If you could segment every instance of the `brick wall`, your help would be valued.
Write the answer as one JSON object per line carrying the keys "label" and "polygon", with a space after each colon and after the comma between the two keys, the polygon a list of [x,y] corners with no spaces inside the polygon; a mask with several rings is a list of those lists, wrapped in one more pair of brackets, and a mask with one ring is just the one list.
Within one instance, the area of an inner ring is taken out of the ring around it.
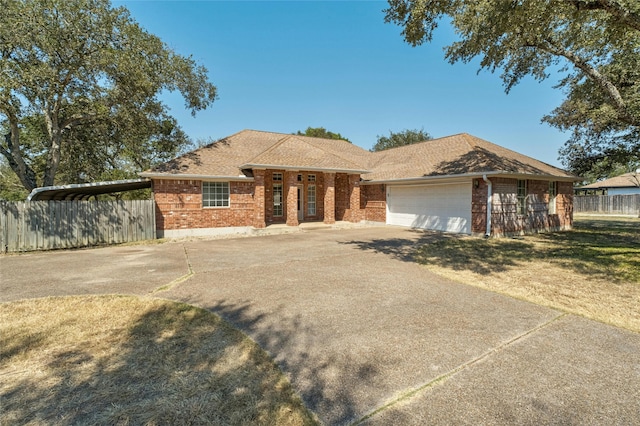
{"label": "brick wall", "polygon": [[[490,178],[493,186],[491,228],[493,236],[533,233],[552,230],[570,229],[572,225],[572,182],[557,182],[556,214],[548,215],[549,189],[549,181],[539,180],[527,180],[527,203],[525,215],[518,215],[517,210],[517,179],[497,178]],[[482,179],[478,179],[478,188],[473,187],[472,198],[472,233],[482,233],[486,232],[487,185]]]}
{"label": "brick wall", "polygon": [[473,181],[477,182],[478,187],[476,189],[476,183],[472,184],[472,219],[471,230],[472,234],[484,234],[486,231],[486,221],[487,195],[488,185],[482,178],[478,178]]}
{"label": "brick wall", "polygon": [[345,220],[345,214],[348,207],[349,197],[348,193],[349,189],[348,175],[344,173],[336,173],[335,180],[335,221],[341,221]]}
{"label": "brick wall", "polygon": [[364,210],[364,220],[378,222],[386,223],[386,186],[383,184],[378,184],[374,185],[365,185],[361,186],[361,209]]}
{"label": "brick wall", "polygon": [[254,222],[253,182],[230,182],[229,188],[230,192],[230,206],[218,208],[202,208],[202,181],[196,180],[183,180],[153,179],[153,188],[156,205],[156,222],[158,230],[173,230],[199,228],[253,226]]}

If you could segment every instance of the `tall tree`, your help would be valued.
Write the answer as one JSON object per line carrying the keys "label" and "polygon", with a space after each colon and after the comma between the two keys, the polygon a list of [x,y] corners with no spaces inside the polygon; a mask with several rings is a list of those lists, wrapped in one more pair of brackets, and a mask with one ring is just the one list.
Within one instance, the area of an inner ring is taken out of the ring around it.
{"label": "tall tree", "polygon": [[563,75],[557,87],[567,92],[567,99],[542,120],[563,130],[572,130],[572,136],[561,153],[565,164],[575,171],[583,170],[606,157],[615,156],[619,164],[640,157],[640,2],[632,0],[471,0],[388,0],[390,6],[386,11],[386,21],[397,23],[403,27],[402,33],[406,41],[415,46],[432,39],[435,28],[442,22],[450,21],[459,37],[446,51],[445,57],[452,63],[458,61],[468,62],[475,57],[480,57],[480,69],[499,70],[507,92],[528,74],[538,80],[545,79],[558,68]]}
{"label": "tall tree", "polygon": [[417,143],[426,141],[433,138],[422,128],[413,130],[408,129],[398,132],[389,132],[389,136],[384,136],[378,135],[376,144],[372,147],[371,151],[374,152]]}
{"label": "tall tree", "polygon": [[343,140],[351,143],[351,141],[345,137],[343,137],[340,133],[336,133],[329,131],[322,127],[313,128],[309,127],[303,132],[299,130],[294,134],[302,136],[306,136],[319,138],[330,139]]}
{"label": "tall tree", "polygon": [[146,168],[158,153],[172,154],[189,142],[158,97],[162,91],[179,91],[185,99],[185,106],[192,114],[211,105],[216,96],[216,88],[208,81],[207,70],[192,59],[175,53],[158,38],[142,29],[123,7],[113,8],[108,0],[0,0],[0,121],[6,132],[0,143],[0,152],[28,191],[36,187],[54,185],[60,167],[66,167],[68,174],[77,176],[80,172],[72,167],[85,169],[98,176],[109,170],[117,170],[124,164],[135,169]]}

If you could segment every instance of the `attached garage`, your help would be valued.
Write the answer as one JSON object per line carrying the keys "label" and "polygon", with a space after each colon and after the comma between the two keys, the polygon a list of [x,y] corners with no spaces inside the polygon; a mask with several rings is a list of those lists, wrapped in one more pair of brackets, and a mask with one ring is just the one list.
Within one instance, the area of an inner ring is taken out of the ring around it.
{"label": "attached garage", "polygon": [[419,185],[387,185],[387,205],[386,224],[458,233],[471,234],[472,182],[460,183]]}

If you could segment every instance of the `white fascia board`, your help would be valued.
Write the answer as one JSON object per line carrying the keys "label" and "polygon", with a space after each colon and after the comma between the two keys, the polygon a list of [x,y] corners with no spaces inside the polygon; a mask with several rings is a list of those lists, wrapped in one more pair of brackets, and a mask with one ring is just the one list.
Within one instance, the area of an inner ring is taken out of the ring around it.
{"label": "white fascia board", "polygon": [[258,164],[245,164],[239,167],[242,169],[258,169],[263,170],[270,169],[275,170],[298,171],[305,171],[322,172],[337,173],[360,174],[370,173],[370,170],[345,169],[323,168],[319,168],[300,166],[274,165]]}
{"label": "white fascia board", "polygon": [[254,177],[238,176],[218,176],[208,175],[186,174],[170,174],[156,173],[142,172],[139,176],[155,179],[180,180],[192,180],[215,181],[246,181],[250,182],[254,181]]}
{"label": "white fascia board", "polygon": [[478,172],[454,175],[448,175],[426,176],[395,179],[383,179],[363,181],[359,184],[364,185],[386,184],[390,185],[397,184],[407,185],[414,184],[443,183],[447,181],[458,182],[462,182],[469,179],[482,178],[483,175],[489,177],[501,177],[519,179],[541,180],[560,181],[578,181],[582,179],[578,177],[567,177],[550,175],[530,174],[523,174],[499,171],[491,171],[489,172]]}

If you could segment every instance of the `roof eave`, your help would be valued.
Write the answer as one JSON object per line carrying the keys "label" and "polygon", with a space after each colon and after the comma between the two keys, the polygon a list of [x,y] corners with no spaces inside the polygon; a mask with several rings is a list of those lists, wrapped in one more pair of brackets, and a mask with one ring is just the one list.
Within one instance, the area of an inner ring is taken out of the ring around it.
{"label": "roof eave", "polygon": [[248,163],[240,166],[241,169],[270,169],[277,170],[300,171],[328,172],[335,173],[363,174],[367,173],[371,173],[371,170],[336,168],[310,167],[302,166],[281,165],[265,164],[254,164]]}
{"label": "roof eave", "polygon": [[423,176],[406,178],[365,180],[361,184],[395,184],[393,183],[403,184],[420,183],[433,181],[456,180],[461,180],[471,178],[478,178],[483,176],[492,177],[506,177],[530,179],[533,177],[545,180],[568,181],[572,182],[581,180],[583,178],[567,176],[560,176],[548,174],[537,174],[517,173],[501,171],[489,171],[485,172],[478,172],[450,175]]}
{"label": "roof eave", "polygon": [[254,177],[240,176],[210,175],[200,174],[177,174],[167,173],[145,172],[138,174],[143,177],[155,179],[163,179],[178,180],[182,179],[203,180],[213,180],[236,181],[254,181]]}

